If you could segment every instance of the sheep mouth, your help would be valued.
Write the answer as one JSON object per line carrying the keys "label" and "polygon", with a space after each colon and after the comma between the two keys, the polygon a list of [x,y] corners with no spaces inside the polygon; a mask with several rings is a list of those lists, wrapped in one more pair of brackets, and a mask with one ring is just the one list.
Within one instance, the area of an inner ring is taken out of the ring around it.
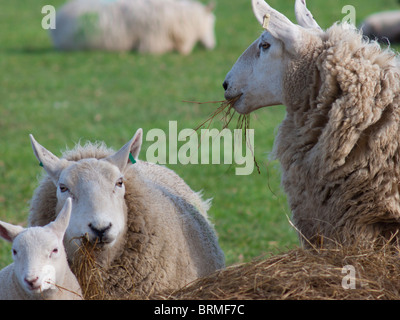
{"label": "sheep mouth", "polygon": [[90,241],[91,244],[98,249],[102,249],[106,247],[111,245],[113,242],[113,240],[103,239],[95,238]]}
{"label": "sheep mouth", "polygon": [[101,238],[94,236],[90,236],[87,232],[81,236],[74,237],[70,239],[70,243],[75,243],[75,246],[78,248],[83,245],[84,246],[89,246],[93,248],[94,250],[98,251],[103,249],[113,244],[115,239],[110,238],[106,237]]}
{"label": "sheep mouth", "polygon": [[235,105],[238,101],[243,95],[243,93],[241,93],[239,94],[234,96],[230,96],[225,94],[225,98],[226,100],[225,102],[231,109],[232,107],[236,109],[235,106]]}
{"label": "sheep mouth", "polygon": [[38,293],[43,292],[42,287],[41,285],[32,286],[28,285],[27,287],[29,291],[33,292],[34,293]]}
{"label": "sheep mouth", "polygon": [[102,237],[94,236],[90,237],[87,233],[82,237],[84,237],[86,241],[90,243],[91,245],[97,249],[101,249],[105,247],[110,246],[113,242],[114,244],[114,239],[109,237]]}

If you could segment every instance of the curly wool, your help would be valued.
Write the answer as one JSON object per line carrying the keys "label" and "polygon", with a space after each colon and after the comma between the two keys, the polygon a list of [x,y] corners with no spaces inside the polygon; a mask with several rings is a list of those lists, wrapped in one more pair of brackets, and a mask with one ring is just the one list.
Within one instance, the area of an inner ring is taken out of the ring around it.
{"label": "curly wool", "polygon": [[357,31],[346,24],[335,24],[321,36],[312,36],[305,45],[300,58],[293,60],[286,70],[285,81],[285,91],[287,114],[279,129],[274,148],[274,156],[281,161],[282,169],[282,183],[288,196],[295,226],[306,239],[320,242],[322,237],[345,243],[359,237],[370,239],[381,236],[388,237],[399,229],[400,223],[399,167],[400,155],[400,80],[397,56],[390,49],[382,50],[376,42],[369,42]]}
{"label": "curly wool", "polygon": [[[94,283],[80,277],[91,277],[93,270],[85,274],[80,273],[75,263],[70,265],[84,291],[86,289],[82,284],[96,285],[101,287],[101,297],[114,298],[124,298],[134,296],[146,296],[152,293],[171,288],[178,288],[198,278],[224,267],[224,255],[218,244],[214,229],[208,220],[207,211],[209,203],[201,200],[198,193],[193,192],[174,172],[166,168],[138,160],[135,165],[131,165],[124,175],[126,192],[125,198],[128,209],[126,234],[120,248],[116,258],[107,269],[100,270],[101,278]],[[36,190],[31,203],[30,225],[43,225],[55,219],[57,202],[56,188],[49,177],[45,176]],[[97,143],[77,147],[64,153],[64,158],[75,161],[84,158],[104,158],[114,152],[103,144]],[[160,174],[168,176],[170,185],[156,180]]]}

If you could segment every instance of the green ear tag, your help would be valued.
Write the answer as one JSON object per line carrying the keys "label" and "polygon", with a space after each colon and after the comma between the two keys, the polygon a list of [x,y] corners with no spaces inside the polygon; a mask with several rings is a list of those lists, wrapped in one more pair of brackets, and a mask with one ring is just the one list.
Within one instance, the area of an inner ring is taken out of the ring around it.
{"label": "green ear tag", "polygon": [[43,167],[43,163],[41,162],[40,161],[39,166]]}
{"label": "green ear tag", "polygon": [[129,158],[133,165],[134,163],[135,165],[136,161],[131,153],[129,153]]}

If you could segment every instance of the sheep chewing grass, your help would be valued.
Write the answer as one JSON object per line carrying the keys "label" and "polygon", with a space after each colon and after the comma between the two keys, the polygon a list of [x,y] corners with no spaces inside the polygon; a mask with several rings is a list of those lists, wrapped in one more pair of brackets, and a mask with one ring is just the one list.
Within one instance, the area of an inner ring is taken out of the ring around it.
{"label": "sheep chewing grass", "polygon": [[378,238],[389,239],[399,230],[400,224],[400,84],[399,61],[395,52],[389,49],[381,49],[377,42],[366,39],[355,27],[345,23],[336,23],[325,31],[320,28],[307,8],[304,0],[296,0],[295,10],[298,26],[262,0],[252,0],[253,9],[257,19],[266,29],[258,39],[243,53],[227,75],[223,85],[226,100],[241,96],[232,104],[236,111],[245,115],[263,107],[282,104],[286,106],[287,114],[279,128],[274,147],[274,157],[280,161],[282,169],[282,184],[287,194],[295,225],[300,234],[303,243],[350,243],[358,239],[373,240]]}

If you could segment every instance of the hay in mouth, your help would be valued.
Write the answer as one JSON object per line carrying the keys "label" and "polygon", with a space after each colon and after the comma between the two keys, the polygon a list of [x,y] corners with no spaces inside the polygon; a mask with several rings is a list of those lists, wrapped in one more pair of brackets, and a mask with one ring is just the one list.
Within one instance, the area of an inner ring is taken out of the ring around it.
{"label": "hay in mouth", "polygon": [[[201,102],[185,101],[188,102],[200,104],[213,103],[220,103],[220,105],[214,112],[209,115],[210,116],[193,130],[197,131],[205,127],[205,125],[208,130],[214,120],[218,115],[222,115],[220,120],[222,123],[222,129],[228,128],[229,125],[232,121],[237,112],[234,107],[234,105],[240,98],[243,95],[241,94],[231,99],[220,101]],[[250,128],[250,114],[240,114],[237,120],[236,129],[242,129],[243,139],[249,149],[252,153],[257,170],[260,175],[260,169],[256,159],[253,147],[250,143],[248,138],[247,133]]]}

